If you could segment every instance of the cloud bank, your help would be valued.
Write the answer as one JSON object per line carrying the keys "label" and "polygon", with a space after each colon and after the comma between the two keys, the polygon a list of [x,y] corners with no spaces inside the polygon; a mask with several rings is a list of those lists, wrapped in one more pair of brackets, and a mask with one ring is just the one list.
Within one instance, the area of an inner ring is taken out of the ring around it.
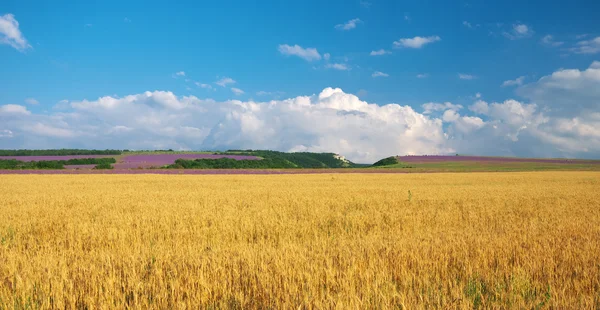
{"label": "cloud bank", "polygon": [[517,93],[526,100],[509,99],[499,102],[487,102],[479,99],[466,106],[449,102],[425,104],[418,109],[398,104],[379,105],[367,102],[338,88],[326,88],[318,94],[263,102],[231,100],[220,102],[189,96],[180,96],[168,91],[155,91],[121,97],[107,96],[92,100],[76,100],[58,103],[61,108],[48,113],[34,113],[23,105],[8,104],[0,106],[0,145],[4,148],[56,148],[67,147],[90,148],[208,150],[238,148],[269,149],[285,151],[324,151],[340,153],[357,162],[371,163],[385,156],[411,154],[468,154],[514,156],[600,158],[600,64],[595,62],[585,70],[571,69],[559,70],[532,83],[517,87]]}

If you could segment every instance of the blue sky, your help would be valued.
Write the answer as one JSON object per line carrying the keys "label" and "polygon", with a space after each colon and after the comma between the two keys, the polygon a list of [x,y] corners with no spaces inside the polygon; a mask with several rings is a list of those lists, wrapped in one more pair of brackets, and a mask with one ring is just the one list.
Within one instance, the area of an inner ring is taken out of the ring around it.
{"label": "blue sky", "polygon": [[[433,121],[442,120],[441,129],[447,140],[457,140],[454,117],[442,114],[449,110],[457,112],[462,117],[478,117],[487,124],[499,119],[499,115],[477,113],[468,107],[483,99],[489,105],[514,99],[523,105],[536,105],[536,113],[548,117],[565,102],[545,102],[539,95],[546,82],[543,78],[561,70],[592,70],[591,64],[600,59],[600,24],[597,17],[600,5],[597,1],[552,2],[544,1],[398,1],[290,1],[253,3],[245,1],[217,1],[213,2],[181,1],[170,3],[155,1],[9,1],[0,2],[0,15],[5,20],[0,25],[0,86],[0,105],[22,106],[37,119],[34,123],[66,130],[81,130],[65,119],[60,126],[47,122],[61,113],[57,106],[63,99],[69,113],[80,113],[73,103],[108,96],[116,98],[156,91],[172,92],[179,100],[187,96],[224,102],[234,99],[245,103],[317,95],[327,88],[340,88],[345,95],[356,94],[361,101],[379,105],[393,104],[408,106]],[[563,147],[554,138],[544,142],[543,152],[533,151],[518,143],[493,152],[502,155],[519,155],[597,157],[600,138],[594,133],[574,142],[592,144],[587,150]],[[44,140],[43,145],[55,146],[81,145],[81,141],[71,137],[51,143],[23,129],[24,122],[5,129],[10,137],[0,141],[0,147],[31,146]],[[311,135],[297,145],[280,144],[271,147],[285,149],[299,147],[313,150],[328,147],[346,150],[337,143],[314,142],[320,137]],[[444,143],[437,147],[410,150],[409,153],[460,151],[461,147]],[[595,94],[582,94],[593,102],[569,117],[571,122],[580,113],[599,112]],[[426,113],[423,103],[450,103],[463,108],[437,109],[435,113]],[[194,144],[183,140],[176,143],[182,148],[206,147],[206,143]],[[97,111],[91,114],[100,123],[139,129],[99,118]],[[196,128],[210,131],[212,127],[200,117]],[[484,154],[485,146],[463,149],[468,152]],[[220,86],[217,82],[227,77],[236,82]],[[388,154],[384,152],[376,155],[355,155],[364,158]],[[564,95],[575,99],[582,92]],[[403,152],[401,146],[386,152]],[[370,55],[374,51],[382,51],[384,55]],[[150,143],[139,147],[159,147]],[[562,132],[561,138],[574,135]],[[544,133],[533,135],[543,140]],[[595,126],[595,118],[587,126]]]}

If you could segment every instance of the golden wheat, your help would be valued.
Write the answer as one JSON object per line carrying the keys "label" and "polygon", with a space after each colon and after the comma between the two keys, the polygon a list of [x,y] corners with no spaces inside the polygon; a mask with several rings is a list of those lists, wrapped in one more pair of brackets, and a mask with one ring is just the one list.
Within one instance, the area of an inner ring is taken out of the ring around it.
{"label": "golden wheat", "polygon": [[534,173],[420,174],[402,175],[342,174],[257,176],[71,175],[0,175],[0,308],[179,308],[309,309],[338,308],[534,308],[538,306],[560,308],[600,308],[600,172],[540,172]]}

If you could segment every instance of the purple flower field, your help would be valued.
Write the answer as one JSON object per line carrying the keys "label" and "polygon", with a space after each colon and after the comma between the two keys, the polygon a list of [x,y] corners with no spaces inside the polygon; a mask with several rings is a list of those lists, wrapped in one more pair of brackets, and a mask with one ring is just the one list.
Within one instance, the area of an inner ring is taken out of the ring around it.
{"label": "purple flower field", "polygon": [[504,157],[495,157],[473,156],[444,156],[434,155],[432,156],[398,156],[397,159],[402,162],[411,163],[426,163],[449,162],[487,162],[494,163],[492,162],[505,163],[511,162],[518,163],[539,163],[562,164],[600,164],[600,160],[584,160],[562,159],[542,159],[526,158]]}
{"label": "purple flower field", "polygon": [[256,160],[261,159],[255,156],[229,155],[196,154],[145,154],[143,155],[131,155],[122,157],[117,163],[112,165],[117,169],[132,169],[154,167],[160,167],[166,165],[173,164],[178,159],[186,159],[190,160],[197,159],[210,159],[229,158],[237,160]]}
{"label": "purple flower field", "polygon": [[81,169],[85,169],[87,170],[92,169],[97,165],[93,164],[88,164],[86,165],[64,165],[64,168],[67,169],[72,170]]}
{"label": "purple flower field", "polygon": [[23,162],[40,161],[51,161],[64,160],[75,159],[98,158],[106,158],[117,157],[114,155],[66,155],[64,156],[0,156],[0,160],[8,160],[13,159],[18,160]]}

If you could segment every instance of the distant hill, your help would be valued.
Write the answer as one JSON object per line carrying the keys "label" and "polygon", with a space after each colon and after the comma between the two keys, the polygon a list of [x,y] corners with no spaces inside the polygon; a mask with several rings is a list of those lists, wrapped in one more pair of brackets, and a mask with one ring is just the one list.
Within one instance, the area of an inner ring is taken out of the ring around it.
{"label": "distant hill", "polygon": [[348,168],[363,167],[364,165],[356,164],[335,153],[326,153],[294,152],[290,153],[265,150],[229,150],[225,152],[217,152],[214,154],[255,156],[261,158],[260,160],[236,160],[228,158],[212,159],[197,159],[191,160],[179,159],[172,165],[167,168],[206,169],[262,169],[269,168],[278,169],[301,168]]}

